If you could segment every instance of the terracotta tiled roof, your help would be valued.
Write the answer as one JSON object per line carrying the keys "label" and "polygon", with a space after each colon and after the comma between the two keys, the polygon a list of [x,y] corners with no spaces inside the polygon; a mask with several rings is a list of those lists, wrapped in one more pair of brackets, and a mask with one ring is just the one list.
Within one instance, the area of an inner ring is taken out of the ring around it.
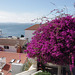
{"label": "terracotta tiled roof", "polygon": [[[12,74],[7,72],[11,69],[11,63],[9,63],[12,59],[16,59],[15,62],[19,59],[22,61],[19,63],[24,63],[27,57],[26,58],[26,54],[20,53],[16,53],[4,52],[0,51],[0,58],[3,57],[7,58],[6,59],[6,65],[3,67],[2,72],[4,72],[4,75],[11,75]],[[7,73],[8,73],[9,74],[7,74]]]}
{"label": "terracotta tiled roof", "polygon": [[37,27],[38,29],[40,25],[38,24],[36,24],[24,30],[37,30]]}
{"label": "terracotta tiled roof", "polygon": [[0,38],[0,45],[4,45],[15,46],[17,44],[19,44],[21,47],[26,41],[25,40],[15,39],[4,39]]}

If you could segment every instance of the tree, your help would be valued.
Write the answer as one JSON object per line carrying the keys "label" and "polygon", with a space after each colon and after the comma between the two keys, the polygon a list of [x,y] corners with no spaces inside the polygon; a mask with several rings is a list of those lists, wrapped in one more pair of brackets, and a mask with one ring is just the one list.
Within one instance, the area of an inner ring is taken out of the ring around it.
{"label": "tree", "polygon": [[51,62],[57,64],[66,65],[66,64],[70,65],[72,61],[71,62],[72,58],[71,56],[74,52],[75,54],[75,17],[72,16],[67,14],[67,15],[60,14],[60,16],[59,16],[54,19],[50,21],[45,22],[47,23],[41,25],[34,33],[35,34],[32,39],[27,48],[26,52],[28,53],[28,57],[37,57],[38,61],[47,62]]}
{"label": "tree", "polygon": [[70,57],[69,59],[69,56],[71,52],[72,54],[75,50],[75,16],[74,18],[71,16],[67,15],[66,17],[56,18],[55,19],[44,24],[40,26],[38,30],[36,32],[35,30],[35,35],[32,39],[32,40],[29,44],[27,48],[26,52],[28,52],[28,56],[31,57],[37,57],[38,59],[38,61],[42,61],[42,60],[46,62],[50,62],[58,64],[69,64]]}

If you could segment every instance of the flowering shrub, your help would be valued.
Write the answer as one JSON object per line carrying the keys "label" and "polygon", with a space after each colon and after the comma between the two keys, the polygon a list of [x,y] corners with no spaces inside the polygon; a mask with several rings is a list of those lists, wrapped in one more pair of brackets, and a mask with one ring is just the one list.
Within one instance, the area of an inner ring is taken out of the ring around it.
{"label": "flowering shrub", "polygon": [[32,39],[30,43],[28,45],[26,52],[27,52],[29,57],[37,57],[38,59],[38,61],[50,62],[58,64],[69,64],[70,57],[69,59],[69,56],[71,52],[72,54],[75,50],[75,17],[73,17],[69,15],[68,15],[64,17],[55,18],[54,20],[46,22],[46,23],[41,25],[34,33],[35,34]]}

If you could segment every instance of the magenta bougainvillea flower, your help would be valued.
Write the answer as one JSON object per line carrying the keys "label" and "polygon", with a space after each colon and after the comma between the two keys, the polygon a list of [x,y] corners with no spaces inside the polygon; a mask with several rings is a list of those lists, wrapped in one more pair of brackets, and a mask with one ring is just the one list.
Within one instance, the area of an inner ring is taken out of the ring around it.
{"label": "magenta bougainvillea flower", "polygon": [[75,50],[75,17],[73,17],[69,15],[68,15],[64,17],[55,18],[54,20],[46,22],[46,23],[41,25],[34,33],[35,35],[33,36],[31,41],[28,45],[27,50],[24,50],[28,53],[28,57],[37,57],[38,59],[38,61],[50,62],[58,64],[69,64],[70,60],[69,62],[70,58],[69,57],[70,53],[73,53]]}

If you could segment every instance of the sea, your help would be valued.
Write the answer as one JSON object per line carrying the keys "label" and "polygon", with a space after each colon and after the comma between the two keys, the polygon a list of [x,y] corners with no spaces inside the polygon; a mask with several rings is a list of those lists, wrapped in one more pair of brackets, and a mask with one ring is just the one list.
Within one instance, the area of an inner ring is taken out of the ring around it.
{"label": "sea", "polygon": [[2,30],[2,37],[7,37],[12,36],[21,37],[21,35],[24,35],[25,37],[25,29],[35,24],[29,23],[0,23],[0,30]]}

